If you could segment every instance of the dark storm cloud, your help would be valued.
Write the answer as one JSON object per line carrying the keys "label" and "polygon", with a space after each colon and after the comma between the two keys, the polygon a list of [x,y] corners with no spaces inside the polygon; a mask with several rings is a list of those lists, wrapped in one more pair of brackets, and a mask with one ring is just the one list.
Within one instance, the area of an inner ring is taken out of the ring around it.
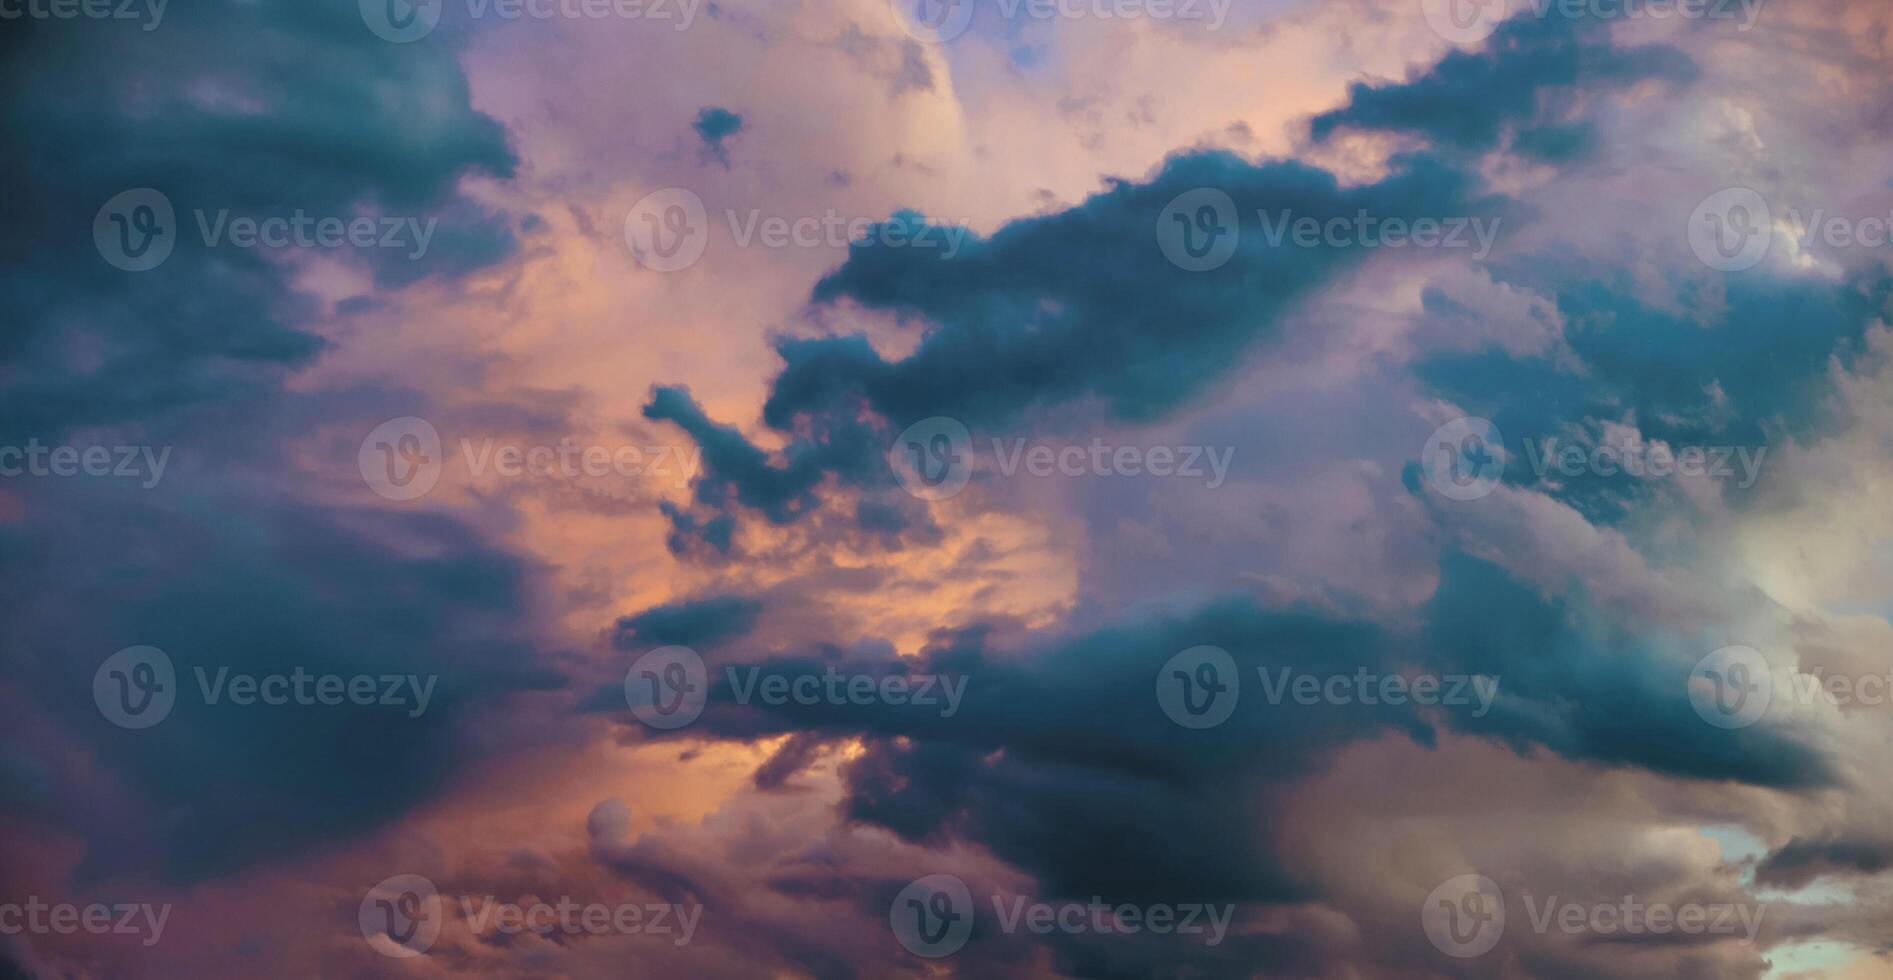
{"label": "dark storm cloud", "polygon": [[[1005,430],[1030,412],[1073,403],[1094,403],[1119,420],[1155,420],[1186,405],[1224,378],[1292,305],[1365,258],[1366,249],[1328,243],[1306,248],[1271,236],[1264,225],[1283,216],[1353,220],[1358,213],[1390,218],[1498,215],[1507,202],[1480,194],[1474,176],[1425,156],[1400,157],[1392,174],[1377,183],[1344,187],[1327,171],[1290,161],[1255,164],[1225,152],[1199,152],[1172,157],[1148,182],[1114,181],[1109,189],[1066,211],[1012,221],[987,238],[968,237],[962,251],[948,259],[935,249],[856,243],[844,265],[818,283],[812,299],[820,306],[859,305],[923,324],[927,331],[911,355],[887,361],[860,335],[781,339],[776,348],[784,363],[764,407],[763,422],[794,437],[778,463],[731,428],[709,420],[682,389],[660,388],[645,411],[646,417],[671,420],[704,444],[705,473],[696,488],[696,523],[730,518],[737,503],[779,524],[795,521],[815,507],[814,489],[831,474],[847,485],[870,489],[893,484],[881,455],[894,434],[919,419],[949,415],[978,430]],[[1206,272],[1190,272],[1166,259],[1157,238],[1161,216],[1173,199],[1199,188],[1221,189],[1233,200],[1241,231],[1238,247],[1227,264]],[[888,223],[910,239],[939,238],[939,230],[914,213],[901,213]],[[892,525],[878,509],[864,515],[882,529]]]}
{"label": "dark storm cloud", "polygon": [[1849,876],[1872,876],[1893,867],[1893,840],[1857,838],[1819,840],[1796,837],[1766,856],[1756,868],[1756,879],[1759,884],[1791,889],[1803,887],[1826,875]]}
{"label": "dark storm cloud", "polygon": [[[384,253],[336,256],[368,264],[384,286],[464,270],[510,253],[512,235],[502,222],[457,198],[455,184],[468,173],[510,176],[514,162],[500,125],[470,107],[466,82],[446,45],[390,45],[368,31],[354,2],[215,2],[172,5],[159,31],[25,19],[8,21],[0,64],[6,100],[0,116],[0,182],[19,190],[0,201],[0,360],[14,369],[0,391],[0,434],[49,436],[64,425],[126,421],[202,401],[265,396],[284,369],[307,363],[323,344],[305,325],[319,311],[289,285],[290,272],[259,248],[205,247],[194,211],[262,217],[382,215],[441,220],[439,238],[419,260]],[[177,212],[174,253],[158,268],[133,274],[109,266],[91,241],[94,216],[114,194],[149,187],[167,196]]]}
{"label": "dark storm cloud", "polygon": [[740,596],[724,595],[683,601],[656,607],[618,621],[612,644],[621,650],[672,645],[710,648],[747,634],[754,626],[763,604]]}
{"label": "dark storm cloud", "polygon": [[[1563,340],[1575,362],[1557,352],[1520,357],[1498,350],[1438,354],[1417,362],[1414,373],[1427,386],[1471,413],[1495,421],[1512,456],[1504,477],[1512,485],[1535,486],[1575,507],[1594,523],[1622,520],[1637,503],[1665,490],[1660,483],[1622,473],[1537,476],[1524,440],[1556,438],[1569,445],[1596,438],[1602,421],[1633,421],[1644,437],[1680,446],[1763,448],[1782,435],[1808,441],[1834,421],[1828,381],[1831,362],[1849,365],[1864,348],[1865,335],[1893,306],[1893,276],[1863,273],[1838,281],[1775,278],[1758,272],[1721,278],[1718,294],[1684,293],[1675,309],[1659,309],[1640,299],[1632,270],[1561,256],[1538,256],[1492,267],[1495,279],[1551,298],[1564,321]],[[1726,495],[1739,502],[1747,489],[1737,480],[1721,480]],[[1430,303],[1427,316],[1448,316],[1453,311]],[[1757,487],[1770,479],[1765,457]]]}
{"label": "dark storm cloud", "polygon": [[729,110],[718,107],[706,107],[699,112],[692,126],[703,143],[706,154],[727,168],[730,162],[725,140],[743,130],[744,121],[741,116]]}
{"label": "dark storm cloud", "polygon": [[[930,675],[965,679],[964,697],[956,714],[943,716],[942,707],[905,704],[741,706],[729,671],[748,667],[712,656],[712,703],[696,727],[747,740],[795,731],[867,737],[867,751],[847,767],[849,816],[921,842],[975,841],[1040,878],[1047,893],[1203,901],[1301,897],[1301,887],[1284,875],[1255,824],[1256,814],[1226,792],[1233,786],[1282,781],[1315,770],[1329,750],[1388,726],[1419,732],[1426,727],[1411,711],[1367,709],[1365,716],[1288,704],[1238,713],[1216,732],[1188,732],[1165,717],[1153,694],[1158,668],[1175,652],[1201,643],[1223,645],[1251,675],[1258,664],[1381,665],[1391,656],[1385,635],[1369,624],[1333,622],[1301,612],[1271,612],[1232,598],[1186,615],[1127,625],[1021,655],[989,649],[989,630],[977,627],[940,635],[918,661],[832,647],[811,656],[775,656],[759,663],[771,674],[820,677],[828,670],[879,678]],[[1137,861],[1098,862],[1100,853],[1140,853]]]}
{"label": "dark storm cloud", "polygon": [[816,505],[813,491],[823,474],[819,456],[811,452],[795,455],[782,468],[772,464],[767,453],[748,442],[736,428],[711,421],[685,387],[663,387],[656,389],[642,413],[648,420],[672,422],[685,431],[701,447],[704,472],[694,489],[699,502],[724,507],[732,493],[736,501],[763,514],[775,523],[785,523]]}
{"label": "dark storm cloud", "polygon": [[[1362,248],[1271,243],[1260,214],[1352,219],[1361,210],[1383,218],[1499,214],[1504,202],[1479,194],[1476,177],[1427,157],[1402,158],[1388,177],[1373,184],[1344,187],[1323,170],[1287,160],[1256,165],[1226,152],[1175,156],[1148,182],[1121,181],[1070,210],[1010,222],[989,238],[973,239],[951,260],[924,249],[856,245],[845,265],[818,283],[813,298],[824,305],[849,301],[933,326],[910,357],[885,362],[858,337],[787,341],[778,347],[786,363],[764,410],[765,421],[781,429],[803,414],[836,410],[858,397],[899,427],[932,415],[949,415],[972,425],[1004,425],[1030,409],[1095,397],[1118,419],[1153,420],[1191,401],[1224,376],[1288,306],[1365,257]],[[1188,272],[1165,259],[1158,242],[1159,217],[1174,198],[1196,188],[1219,188],[1233,199],[1243,234],[1230,262],[1209,272]]]}
{"label": "dark storm cloud", "polygon": [[[427,254],[344,248],[330,257],[367,270],[381,288],[463,272],[507,256],[513,247],[508,222],[457,194],[466,175],[511,176],[514,160],[499,123],[475,111],[450,44],[391,45],[368,31],[355,2],[212,2],[171,5],[160,30],[16,18],[0,36],[0,180],[16,191],[0,198],[0,444],[55,443],[77,427],[112,426],[100,443],[139,442],[176,451],[162,483],[151,490],[103,481],[11,483],[26,519],[0,522],[0,619],[10,698],[45,708],[43,717],[7,719],[8,739],[50,759],[77,750],[96,763],[9,770],[6,808],[86,840],[81,877],[154,874],[194,881],[366,832],[428,797],[475,751],[464,732],[509,692],[559,686],[531,641],[530,567],[455,520],[302,503],[308,472],[295,450],[404,397],[380,390],[286,394],[280,382],[321,353],[319,301],[296,291],[296,269],[266,248],[207,247],[196,218],[372,215],[439,222]],[[193,667],[210,672],[439,675],[427,708],[417,718],[390,707],[202,704]],[[112,651],[135,644],[163,648],[178,669],[179,702],[171,717],[146,732],[116,729],[91,701],[92,674]],[[93,243],[93,217],[110,197],[133,188],[154,188],[175,207],[174,251],[158,268],[134,273],[111,267]],[[353,475],[354,444],[320,465]]]}
{"label": "dark storm cloud", "polygon": [[[173,880],[196,880],[369,830],[436,791],[467,757],[462,731],[467,724],[498,724],[490,713],[508,692],[560,686],[560,677],[536,665],[524,563],[491,549],[456,521],[436,516],[326,511],[296,504],[220,506],[221,495],[200,487],[182,494],[119,491],[110,499],[39,510],[32,524],[0,524],[0,579],[6,583],[4,646],[11,683],[51,711],[54,731],[13,731],[18,740],[68,739],[93,749],[104,772],[131,792],[133,810],[109,804],[97,774],[64,773],[35,816],[86,831],[90,844],[80,875],[158,872]],[[425,711],[410,694],[406,706],[207,703],[195,668],[212,678],[222,666],[232,674],[437,675]],[[120,729],[92,701],[93,674],[111,652],[134,644],[159,647],[176,665],[177,700],[168,717],[149,730]]]}
{"label": "dark storm cloud", "polygon": [[[1794,791],[1834,784],[1830,762],[1791,731],[1769,723],[1731,732],[1704,723],[1689,702],[1687,679],[1692,660],[1662,645],[1658,626],[1615,623],[1579,600],[1547,600],[1483,561],[1452,555],[1419,626],[1408,634],[1305,610],[1261,608],[1248,598],[1228,598],[1185,612],[1128,622],[1084,635],[1001,646],[990,626],[939,633],[917,660],[830,647],[812,654],[743,661],[711,656],[711,704],[688,733],[749,740],[793,734],[794,750],[771,758],[757,775],[775,787],[816,755],[812,739],[860,737],[865,751],[845,766],[847,815],[924,845],[977,844],[1034,877],[1044,895],[1135,901],[1295,902],[1315,898],[1270,834],[1274,800],[1300,779],[1322,771],[1339,748],[1394,732],[1431,748],[1441,727],[1495,741],[1526,759],[1546,750],[1573,761],[1714,782],[1729,781]],[[1488,714],[1470,702],[1423,709],[1409,704],[1269,701],[1259,669],[1319,676],[1424,672],[1443,677],[1478,674],[1498,684]],[[964,677],[967,685],[958,711],[895,703],[740,703],[740,672],[758,666],[782,676]],[[1241,672],[1240,698],[1227,722],[1202,732],[1183,728],[1164,715],[1155,692],[1160,669],[1173,654],[1204,643],[1228,650]],[[1137,860],[1099,861],[1100,854],[1137,855]]]}
{"label": "dark storm cloud", "polygon": [[1425,610],[1427,625],[1420,644],[1432,669],[1471,671],[1503,678],[1502,697],[1486,716],[1453,715],[1457,728],[1498,739],[1522,751],[1539,744],[1570,759],[1640,768],[1684,778],[1734,781],[1792,790],[1834,785],[1837,777],[1826,758],[1791,732],[1768,724],[1725,731],[1699,718],[1687,696],[1688,673],[1696,657],[1672,652],[1658,624],[1626,623],[1582,599],[1542,596],[1512,578],[1496,565],[1451,551],[1442,559],[1439,589]]}
{"label": "dark storm cloud", "polygon": [[[669,846],[657,835],[630,837],[626,826],[627,806],[613,798],[597,805],[587,819],[590,856],[603,867],[663,900],[675,903],[701,903],[703,932],[711,939],[769,962],[784,962],[819,977],[851,978],[860,975],[855,964],[808,923],[781,922],[748,913],[753,885],[741,872],[749,870],[747,859],[739,867],[719,862],[715,854],[699,853]],[[837,879],[836,886],[853,891],[867,887],[863,882]]]}
{"label": "dark storm cloud", "polygon": [[1672,46],[1655,44],[1624,48],[1611,45],[1606,24],[1563,17],[1517,16],[1501,25],[1484,47],[1475,51],[1455,50],[1418,76],[1402,83],[1352,83],[1346,106],[1314,117],[1310,133],[1319,141],[1345,129],[1393,131],[1424,136],[1437,148],[1476,152],[1497,148],[1510,132],[1514,150],[1555,163],[1583,157],[1596,143],[1590,124],[1560,118],[1578,95],[1620,88],[1651,79],[1681,84],[1694,80],[1699,72],[1689,56]]}

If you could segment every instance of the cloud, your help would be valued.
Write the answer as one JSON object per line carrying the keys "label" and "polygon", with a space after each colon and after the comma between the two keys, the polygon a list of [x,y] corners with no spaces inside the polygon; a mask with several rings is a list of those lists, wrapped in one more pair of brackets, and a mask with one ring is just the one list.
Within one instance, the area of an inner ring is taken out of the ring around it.
{"label": "cloud", "polygon": [[1415,77],[1401,83],[1352,83],[1345,106],[1313,117],[1310,132],[1320,142],[1343,130],[1385,131],[1420,135],[1441,151],[1481,152],[1498,148],[1509,136],[1512,151],[1557,164],[1588,157],[1599,139],[1591,123],[1566,119],[1586,98],[1653,79],[1683,85],[1699,75],[1693,60],[1680,49],[1659,43],[1622,48],[1611,42],[1607,24],[1561,16],[1537,17],[1520,14],[1503,23],[1481,50],[1454,50]]}
{"label": "cloud", "polygon": [[1801,888],[1825,875],[1872,876],[1893,867],[1893,841],[1882,839],[1840,839],[1816,840],[1797,837],[1767,855],[1756,868],[1757,883],[1785,888]]}
{"label": "cloud", "polygon": [[[710,421],[680,388],[657,389],[645,417],[673,421],[704,445],[705,475],[696,488],[700,522],[732,519],[737,503],[780,525],[801,518],[820,504],[814,489],[831,474],[847,487],[891,487],[882,453],[896,432],[927,417],[946,416],[983,431],[1015,430],[1030,411],[1091,403],[1124,422],[1148,422],[1184,407],[1223,380],[1297,302],[1366,259],[1369,249],[1329,243],[1306,248],[1278,240],[1271,232],[1284,217],[1352,221],[1363,212],[1382,219],[1498,215],[1506,202],[1478,191],[1476,178],[1428,156],[1402,157],[1397,170],[1371,185],[1344,186],[1329,172],[1291,161],[1251,163],[1226,152],[1194,152],[1176,155],[1145,182],[1119,181],[1076,207],[1011,222],[987,238],[971,237],[951,259],[930,248],[856,244],[844,265],[816,284],[815,305],[885,311],[924,330],[912,354],[889,360],[861,334],[779,340],[782,364],[763,409],[763,423],[792,437],[778,465],[733,428]],[[1234,205],[1240,239],[1227,264],[1209,271],[1189,271],[1163,256],[1159,217],[1181,195],[1204,188],[1225,192]],[[938,239],[941,231],[916,214],[901,214],[886,224],[914,241]]]}
{"label": "cloud", "polygon": [[[0,576],[13,583],[42,575],[58,589],[5,604],[16,689],[46,707],[37,735],[96,755],[96,766],[55,775],[30,810],[34,818],[81,831],[89,842],[81,878],[137,874],[194,882],[368,832],[438,791],[475,752],[463,738],[468,725],[501,726],[498,711],[510,694],[563,686],[559,673],[542,665],[532,637],[527,565],[488,546],[460,522],[438,516],[332,512],[291,502],[207,520],[199,505],[179,499],[145,500],[136,491],[61,509],[42,508],[33,526],[0,525],[9,559],[0,563]],[[176,700],[169,716],[150,730],[127,730],[112,725],[93,701],[93,674],[114,650],[155,645],[175,664]],[[414,677],[429,688],[424,711],[409,686],[402,705],[250,704],[204,693],[219,690],[219,671],[240,675],[374,676],[377,698],[388,688],[382,677]],[[6,725],[21,739],[27,718]],[[175,567],[162,555],[191,554]]]}
{"label": "cloud", "polygon": [[762,606],[759,602],[737,595],[722,595],[683,601],[653,608],[618,620],[612,644],[622,650],[673,645],[708,648],[742,637],[752,630]]}
{"label": "cloud", "polygon": [[730,162],[725,140],[743,130],[744,120],[740,115],[719,107],[706,107],[699,112],[692,126],[704,144],[704,153],[727,168]]}
{"label": "cloud", "polygon": [[[746,740],[791,736],[755,774],[759,786],[777,787],[818,758],[818,742],[858,739],[863,750],[843,766],[846,815],[923,847],[980,847],[1034,878],[1042,895],[1144,902],[1195,900],[1279,904],[1327,900],[1272,831],[1277,810],[1349,748],[1396,736],[1431,749],[1449,732],[1485,738],[1529,761],[1545,750],[1583,766],[1799,792],[1838,784],[1829,759],[1790,725],[1769,723],[1733,732],[1704,723],[1688,699],[1688,674],[1695,657],[1652,622],[1624,630],[1578,598],[1544,598],[1490,563],[1456,555],[1447,559],[1437,592],[1410,633],[1300,608],[1270,609],[1236,596],[1175,612],[1125,619],[1079,635],[1015,635],[987,624],[940,631],[916,659],[831,646],[803,655],[712,657],[710,706],[688,733]],[[1466,702],[1423,709],[1408,702],[1303,703],[1294,698],[1270,699],[1264,676],[1283,670],[1325,678],[1398,673],[1488,679],[1496,692],[1488,713]],[[911,703],[766,703],[739,698],[741,679],[751,669],[791,679],[842,676],[965,678],[963,705],[955,713]],[[1156,695],[1161,669],[1172,654],[1204,644],[1228,650],[1242,679],[1235,711],[1225,723],[1200,732],[1166,718]],[[1137,854],[1137,861],[1099,862],[1099,853]]]}
{"label": "cloud", "polygon": [[[264,397],[286,370],[309,364],[326,345],[312,325],[322,306],[296,285],[296,263],[314,251],[211,245],[201,229],[228,217],[396,218],[445,221],[435,248],[417,260],[378,249],[324,250],[324,258],[363,263],[382,284],[399,285],[425,275],[452,275],[510,254],[512,235],[504,223],[460,198],[457,183],[466,175],[511,176],[515,160],[499,124],[471,107],[467,85],[449,46],[388,44],[366,30],[353,3],[269,3],[171,7],[160,32],[74,31],[66,24],[32,18],[16,21],[2,42],[13,92],[8,118],[24,151],[0,159],[0,180],[33,193],[10,195],[0,207],[0,313],[11,325],[0,347],[12,379],[0,391],[0,435],[48,437],[69,424],[116,424],[199,403]],[[165,195],[176,213],[173,254],[149,272],[124,272],[107,264],[93,243],[93,218],[115,194],[146,187]]]}

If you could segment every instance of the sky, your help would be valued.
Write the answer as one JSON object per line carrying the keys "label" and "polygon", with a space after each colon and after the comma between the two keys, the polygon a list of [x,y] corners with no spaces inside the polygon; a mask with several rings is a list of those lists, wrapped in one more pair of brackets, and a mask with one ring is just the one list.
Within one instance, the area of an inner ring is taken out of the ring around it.
{"label": "sky", "polygon": [[0,0],[0,607],[0,978],[320,977],[1893,978],[1893,508],[1893,8],[1871,0]]}

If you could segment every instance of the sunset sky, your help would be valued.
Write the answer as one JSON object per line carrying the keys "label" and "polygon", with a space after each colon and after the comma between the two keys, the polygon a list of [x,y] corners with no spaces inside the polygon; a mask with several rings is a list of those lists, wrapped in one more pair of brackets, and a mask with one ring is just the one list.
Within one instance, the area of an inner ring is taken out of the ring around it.
{"label": "sunset sky", "polygon": [[1128,0],[1124,0],[0,0],[0,978],[742,977],[1893,978],[1893,6],[1874,0]]}

